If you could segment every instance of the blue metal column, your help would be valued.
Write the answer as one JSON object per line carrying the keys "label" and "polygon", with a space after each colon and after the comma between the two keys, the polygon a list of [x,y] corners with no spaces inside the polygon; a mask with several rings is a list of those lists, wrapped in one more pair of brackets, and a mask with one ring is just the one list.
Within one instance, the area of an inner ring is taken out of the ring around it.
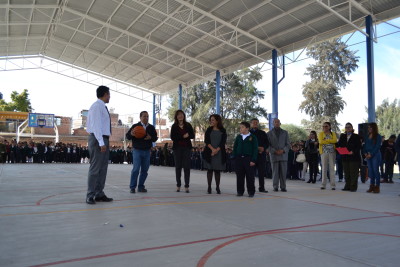
{"label": "blue metal column", "polygon": [[183,85],[179,84],[179,94],[178,99],[179,97],[178,102],[178,109],[182,110],[182,86]]}
{"label": "blue metal column", "polygon": [[367,59],[367,70],[368,92],[368,122],[375,122],[376,120],[375,105],[375,96],[374,73],[374,68],[373,33],[373,23],[372,18],[369,14],[366,18],[366,31],[368,35],[368,37],[366,37]]}
{"label": "blue metal column", "polygon": [[156,96],[157,95],[153,94],[153,126],[156,127]]}
{"label": "blue metal column", "polygon": [[220,114],[220,72],[218,69],[216,72],[216,114]]}
{"label": "blue metal column", "polygon": [[277,52],[274,48],[272,51],[272,94],[272,112],[277,114],[275,115],[277,116],[278,114],[278,88],[277,69]]}

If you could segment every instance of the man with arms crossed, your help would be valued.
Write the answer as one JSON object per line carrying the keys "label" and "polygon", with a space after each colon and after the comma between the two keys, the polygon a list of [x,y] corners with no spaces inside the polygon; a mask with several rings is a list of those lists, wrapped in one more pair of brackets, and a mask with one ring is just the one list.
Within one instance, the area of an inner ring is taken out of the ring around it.
{"label": "man with arms crossed", "polygon": [[259,192],[261,192],[268,193],[268,192],[265,188],[266,166],[267,162],[266,161],[266,150],[269,145],[268,143],[268,139],[267,135],[264,130],[259,129],[259,121],[257,118],[253,118],[250,123],[251,127],[251,128],[250,132],[256,136],[258,140],[258,155],[256,164],[256,168],[258,172],[259,186]]}

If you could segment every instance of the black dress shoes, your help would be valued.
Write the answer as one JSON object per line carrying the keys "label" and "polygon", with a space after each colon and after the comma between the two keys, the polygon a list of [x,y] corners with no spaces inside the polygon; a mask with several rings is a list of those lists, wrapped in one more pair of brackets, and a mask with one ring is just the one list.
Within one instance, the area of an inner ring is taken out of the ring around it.
{"label": "black dress shoes", "polygon": [[278,189],[276,188],[273,189],[274,192],[278,192]]}
{"label": "black dress shoes", "polygon": [[237,194],[236,196],[240,197],[243,196],[243,192],[242,194],[238,193]]}
{"label": "black dress shoes", "polygon": [[96,197],[95,200],[97,202],[109,202],[113,201],[113,198],[109,198],[105,195],[101,197]]}
{"label": "black dress shoes", "polygon": [[135,189],[131,189],[130,192],[131,193],[136,193],[136,190]]}
{"label": "black dress shoes", "polygon": [[247,197],[252,198],[254,197],[254,194],[248,194],[250,195]]}
{"label": "black dress shoes", "polygon": [[89,204],[96,204],[96,203],[93,197],[90,197],[86,199],[86,203]]}
{"label": "black dress shoes", "polygon": [[146,193],[147,191],[148,190],[144,188],[140,188],[139,187],[138,192]]}
{"label": "black dress shoes", "polygon": [[287,192],[287,190],[285,189],[281,189],[282,192]]}
{"label": "black dress shoes", "polygon": [[264,189],[259,189],[259,192],[266,193],[268,193],[268,191]]}

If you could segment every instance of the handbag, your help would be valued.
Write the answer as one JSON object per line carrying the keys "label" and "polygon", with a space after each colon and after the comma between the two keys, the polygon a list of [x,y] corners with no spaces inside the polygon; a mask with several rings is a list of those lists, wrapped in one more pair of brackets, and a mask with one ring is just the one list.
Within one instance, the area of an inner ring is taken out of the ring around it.
{"label": "handbag", "polygon": [[305,154],[301,153],[302,154],[298,154],[296,158],[296,162],[301,163],[302,163],[306,162],[306,158]]}

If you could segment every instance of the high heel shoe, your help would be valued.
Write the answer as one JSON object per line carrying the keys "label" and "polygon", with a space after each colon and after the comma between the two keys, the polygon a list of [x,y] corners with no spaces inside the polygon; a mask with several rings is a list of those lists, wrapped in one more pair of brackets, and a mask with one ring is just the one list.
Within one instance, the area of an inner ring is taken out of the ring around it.
{"label": "high heel shoe", "polygon": [[217,194],[221,194],[220,188],[218,186],[216,189]]}
{"label": "high heel shoe", "polygon": [[176,192],[180,192],[180,187],[177,187],[177,188]]}
{"label": "high heel shoe", "polygon": [[313,180],[308,180],[307,183],[311,183],[312,181]]}
{"label": "high heel shoe", "polygon": [[211,194],[211,186],[209,186],[207,190],[207,193],[210,194]]}

